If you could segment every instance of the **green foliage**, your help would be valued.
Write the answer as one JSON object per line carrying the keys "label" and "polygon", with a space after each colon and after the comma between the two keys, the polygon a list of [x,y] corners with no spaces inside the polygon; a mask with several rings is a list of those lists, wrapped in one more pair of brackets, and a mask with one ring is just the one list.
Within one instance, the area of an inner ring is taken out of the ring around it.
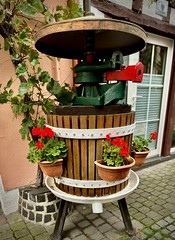
{"label": "green foliage", "polygon": [[57,100],[60,104],[61,105],[71,105],[75,96],[75,93],[73,93],[69,85],[70,84],[65,83],[64,86],[61,86],[59,82],[52,79],[48,84],[47,86],[47,90],[56,97],[56,102]]}
{"label": "green foliage", "polygon": [[106,135],[106,141],[105,139],[102,143],[103,150],[102,157],[107,166],[114,166],[116,167],[129,164],[130,163],[129,158],[130,158],[127,144],[125,140],[119,138],[111,139],[109,134]]}
{"label": "green foliage", "polygon": [[110,145],[109,141],[105,141],[103,145],[103,152],[102,156],[104,161],[106,162],[108,166],[121,166],[123,162],[123,158],[124,157],[120,156],[120,148],[116,148],[114,145]]}
{"label": "green foliage", "polygon": [[[59,159],[61,158],[65,158],[67,155],[67,151],[68,149],[64,141],[59,140],[55,138],[54,137],[54,133],[50,128],[46,127],[42,128],[43,127],[37,127],[32,129],[32,133],[35,137],[38,140],[34,141],[31,141],[29,145],[29,150],[28,159],[33,163],[45,161],[47,160],[53,164]],[[41,120],[40,124],[41,126],[43,122],[45,121]]]}
{"label": "green foliage", "polygon": [[157,134],[158,133],[154,132],[150,134],[148,138],[145,138],[141,136],[137,135],[132,142],[132,146],[133,150],[135,150],[137,152],[143,152],[148,150],[149,143],[153,142],[152,141],[152,140],[156,140],[157,138]]}
{"label": "green foliage", "polygon": [[[43,0],[0,0],[0,34],[4,40],[3,50],[9,51],[12,62],[15,68],[16,76],[19,80],[18,92],[15,96],[13,88],[13,84],[17,80],[8,79],[5,88],[0,83],[0,104],[10,103],[15,116],[21,115],[25,116],[22,121],[20,132],[22,139],[30,139],[31,128],[36,126],[40,118],[41,113],[50,113],[56,100],[60,104],[71,104],[74,97],[74,94],[68,84],[61,86],[59,82],[52,79],[48,72],[41,69],[40,64],[39,53],[34,47],[34,35],[36,31],[36,28],[59,19],[65,19],[78,17],[82,16],[82,11],[77,4],[72,1],[67,1],[67,6],[57,6],[56,10],[54,14],[50,13]],[[30,20],[32,23],[33,28],[31,28],[29,24]]]}
{"label": "green foliage", "polygon": [[63,141],[59,141],[54,139],[49,139],[48,141],[42,149],[38,149],[36,148],[36,144],[37,143],[31,142],[29,146],[30,146],[29,150],[28,159],[33,163],[44,161],[46,160],[52,163],[53,165],[58,159],[63,158],[65,158],[67,155],[67,149],[66,145]]}
{"label": "green foliage", "polygon": [[39,0],[29,0],[25,1],[22,1],[18,4],[17,9],[23,13],[25,15],[33,16],[34,15],[37,13],[42,13],[46,10],[45,9],[41,1]]}
{"label": "green foliage", "polygon": [[65,7],[60,5],[56,7],[57,12],[54,15],[55,20],[57,21],[70,19],[75,18],[81,17],[83,14],[83,12],[81,8],[79,8],[79,7],[74,1],[70,0],[68,1],[67,2],[67,6]]}

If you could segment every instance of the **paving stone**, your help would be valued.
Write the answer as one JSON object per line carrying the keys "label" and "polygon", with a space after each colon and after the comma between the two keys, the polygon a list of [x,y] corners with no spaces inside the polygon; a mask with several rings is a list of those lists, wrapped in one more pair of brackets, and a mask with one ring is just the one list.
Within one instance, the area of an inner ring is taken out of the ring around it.
{"label": "paving stone", "polygon": [[165,203],[167,204],[164,204],[164,208],[165,207],[170,210],[173,211],[175,211],[175,203],[173,204],[169,203]]}
{"label": "paving stone", "polygon": [[20,230],[27,227],[25,223],[23,221],[19,221],[21,222],[14,223],[10,225],[10,226],[13,231]]}
{"label": "paving stone", "polygon": [[103,233],[109,231],[112,227],[110,224],[106,223],[105,224],[98,226],[98,230]]}
{"label": "paving stone", "polygon": [[87,227],[83,230],[84,234],[89,236],[95,233],[97,230],[94,226],[91,226]]}
{"label": "paving stone", "polygon": [[33,240],[33,237],[30,235],[26,235],[26,236],[19,238],[19,240]]}
{"label": "paving stone", "polygon": [[152,229],[148,228],[144,228],[143,231],[144,233],[148,235],[152,235],[153,233]]}
{"label": "paving stone", "polygon": [[96,214],[92,213],[91,214],[87,214],[86,217],[87,219],[92,221],[93,220],[97,218]]}
{"label": "paving stone", "polygon": [[137,213],[132,216],[137,220],[141,220],[145,218],[145,215],[140,212]]}
{"label": "paving stone", "polygon": [[166,227],[168,228],[166,229],[169,229],[171,232],[175,230],[175,225],[170,225]]}
{"label": "paving stone", "polygon": [[172,238],[175,239],[175,233],[174,231],[171,235]]}
{"label": "paving stone", "polygon": [[80,227],[83,228],[84,228],[90,225],[90,222],[87,220],[83,220],[85,221],[82,221],[76,224]]}
{"label": "paving stone", "polygon": [[112,225],[117,222],[118,222],[118,219],[114,216],[110,217],[105,220],[110,224]]}
{"label": "paving stone", "polygon": [[40,226],[30,229],[30,231],[33,237],[34,235],[34,237],[45,232],[46,231],[44,227]]}
{"label": "paving stone", "polygon": [[154,234],[155,239],[157,239],[162,240],[163,238],[162,234],[159,232],[158,232]]}
{"label": "paving stone", "polygon": [[8,231],[6,231],[2,233],[0,233],[0,239],[3,240],[10,238],[14,237],[13,236],[13,232],[10,230]]}
{"label": "paving stone", "polygon": [[30,232],[29,231],[27,228],[25,228],[14,232],[14,236],[17,238],[24,237],[24,236],[29,235]]}
{"label": "paving stone", "polygon": [[104,212],[100,214],[101,217],[106,219],[113,216],[111,212],[107,211],[104,211]]}
{"label": "paving stone", "polygon": [[7,223],[3,224],[3,222],[1,226],[0,224],[0,233],[2,233],[8,230],[12,231],[11,230],[10,225]]}
{"label": "paving stone", "polygon": [[42,233],[42,234],[35,236],[35,238],[33,239],[38,240],[50,240],[51,239],[49,235],[47,234],[49,233]]}
{"label": "paving stone", "polygon": [[164,236],[166,236],[170,234],[170,231],[166,229],[162,229],[161,231]]}
{"label": "paving stone", "polygon": [[105,236],[108,237],[106,238],[112,240],[117,239],[121,240],[119,239],[128,240],[128,236],[125,234],[122,235],[120,232],[120,234],[116,231],[109,231],[105,233]]}
{"label": "paving stone", "polygon": [[165,220],[161,220],[157,222],[158,225],[163,228],[164,227],[168,225],[168,224]]}
{"label": "paving stone", "polygon": [[160,225],[155,224],[150,227],[154,230],[160,230],[161,229]]}
{"label": "paving stone", "polygon": [[103,235],[100,231],[96,231],[93,235],[90,236],[90,240],[106,240],[106,236]]}
{"label": "paving stone", "polygon": [[165,221],[169,223],[171,223],[175,220],[169,216],[165,218]]}
{"label": "paving stone", "polygon": [[82,231],[81,231],[77,228],[73,229],[72,228],[68,235],[70,238],[75,238],[77,236],[82,235]]}
{"label": "paving stone", "polygon": [[18,212],[14,212],[16,213],[12,213],[6,216],[7,219],[9,224],[11,224],[15,223],[19,221],[22,221],[23,220],[21,216]]}
{"label": "paving stone", "polygon": [[75,240],[88,240],[88,238],[84,235],[83,234],[74,238],[72,239]]}
{"label": "paving stone", "polygon": [[104,223],[104,220],[101,218],[99,218],[92,221],[92,223],[96,226],[98,226]]}

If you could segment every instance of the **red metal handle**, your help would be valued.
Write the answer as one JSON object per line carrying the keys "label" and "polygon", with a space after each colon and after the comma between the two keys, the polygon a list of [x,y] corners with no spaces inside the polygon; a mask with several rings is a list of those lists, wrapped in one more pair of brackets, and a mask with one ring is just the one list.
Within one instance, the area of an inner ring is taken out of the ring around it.
{"label": "red metal handle", "polygon": [[127,66],[126,68],[122,67],[121,66],[121,70],[110,71],[106,72],[106,77],[105,77],[107,81],[114,81],[122,80],[136,82],[141,83],[142,81],[144,69],[143,63],[139,62],[135,65]]}

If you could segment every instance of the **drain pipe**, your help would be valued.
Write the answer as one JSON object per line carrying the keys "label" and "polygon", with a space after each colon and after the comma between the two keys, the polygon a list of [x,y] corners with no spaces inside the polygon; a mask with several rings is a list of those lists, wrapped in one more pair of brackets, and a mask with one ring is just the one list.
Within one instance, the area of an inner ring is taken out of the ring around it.
{"label": "drain pipe", "polygon": [[83,6],[84,12],[84,16],[90,16],[94,15],[91,11],[91,1],[89,0],[83,0]]}

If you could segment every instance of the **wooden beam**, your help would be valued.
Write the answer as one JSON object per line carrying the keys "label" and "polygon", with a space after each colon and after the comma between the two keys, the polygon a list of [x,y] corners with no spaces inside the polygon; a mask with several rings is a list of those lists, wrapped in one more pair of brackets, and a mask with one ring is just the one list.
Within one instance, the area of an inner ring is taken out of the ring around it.
{"label": "wooden beam", "polygon": [[174,49],[172,66],[171,79],[169,93],[169,98],[167,106],[166,120],[165,124],[163,140],[162,147],[162,156],[166,156],[170,155],[170,151],[172,142],[173,135],[173,131],[175,124],[175,87],[175,50],[175,46],[174,44]]}
{"label": "wooden beam", "polygon": [[173,38],[175,37],[175,26],[168,23],[144,14],[143,14],[139,11],[137,12],[129,9],[123,6],[121,6],[111,2],[103,0],[91,0],[92,5],[99,10],[104,13],[107,14],[113,18],[118,19],[129,21],[133,23],[137,24],[144,28],[147,31]]}

